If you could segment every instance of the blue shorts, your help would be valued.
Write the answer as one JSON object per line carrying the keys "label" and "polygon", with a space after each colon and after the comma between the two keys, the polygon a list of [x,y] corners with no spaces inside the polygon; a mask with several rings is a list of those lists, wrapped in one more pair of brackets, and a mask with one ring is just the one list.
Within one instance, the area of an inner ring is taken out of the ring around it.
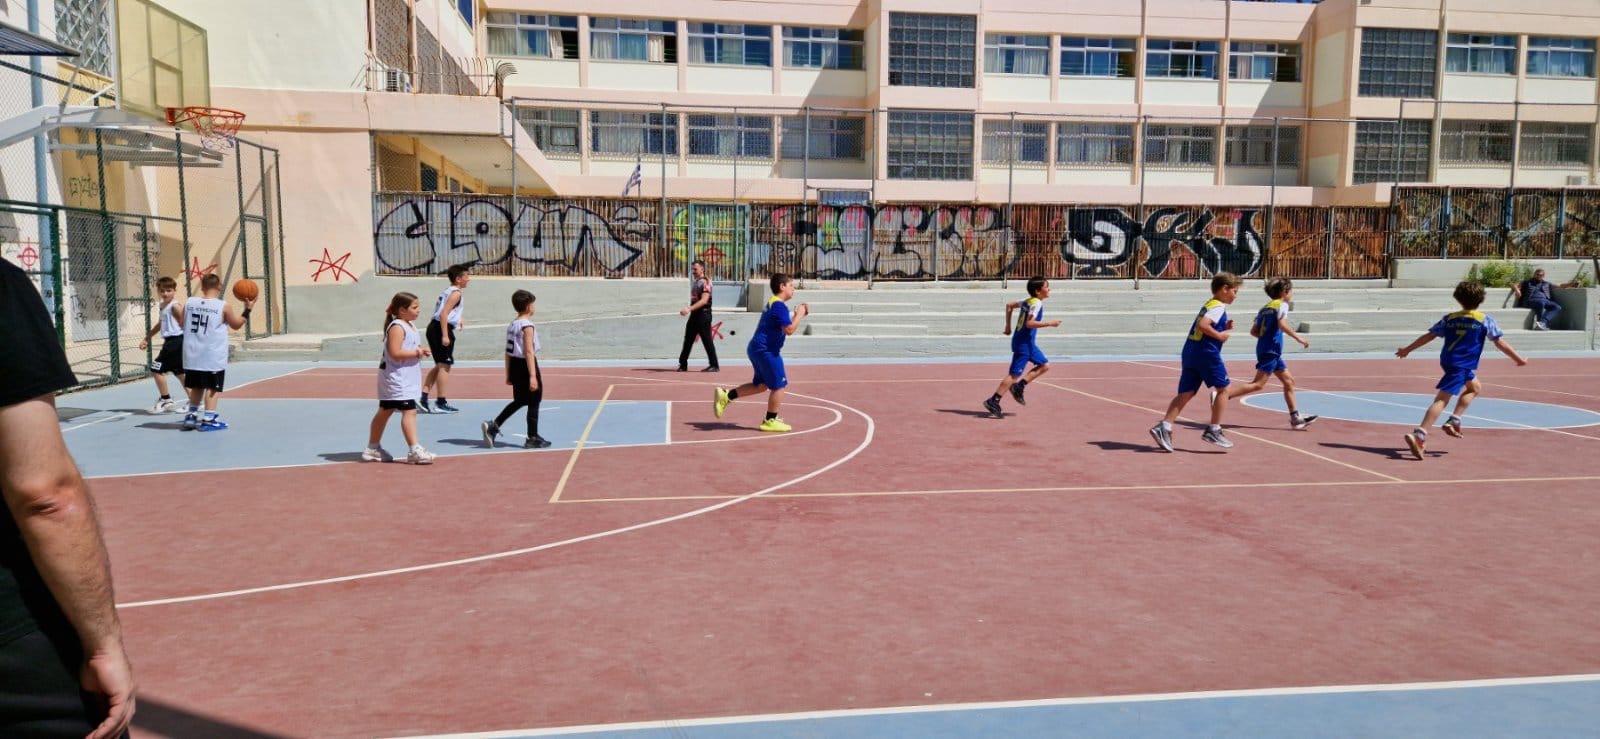
{"label": "blue shorts", "polygon": [[1008,374],[1012,377],[1020,377],[1026,369],[1029,363],[1042,366],[1048,364],[1049,360],[1036,345],[1031,345],[1021,348],[1013,348],[1013,355]]}
{"label": "blue shorts", "polygon": [[1257,371],[1267,373],[1274,373],[1287,370],[1286,365],[1280,356],[1264,356],[1258,355],[1258,360],[1255,366]]}
{"label": "blue shorts", "polygon": [[1184,364],[1178,385],[1178,394],[1194,392],[1199,390],[1202,384],[1218,389],[1227,387],[1230,383],[1225,364],[1220,357],[1214,357],[1197,364]]}
{"label": "blue shorts", "polygon": [[765,386],[769,390],[776,391],[784,388],[788,385],[782,357],[778,354],[764,351],[748,351],[747,356],[751,363],[754,371],[752,383]]}
{"label": "blue shorts", "polygon": [[1445,373],[1437,385],[1436,389],[1448,392],[1453,395],[1459,394],[1469,382],[1475,378],[1475,369],[1458,368],[1456,369],[1446,369]]}

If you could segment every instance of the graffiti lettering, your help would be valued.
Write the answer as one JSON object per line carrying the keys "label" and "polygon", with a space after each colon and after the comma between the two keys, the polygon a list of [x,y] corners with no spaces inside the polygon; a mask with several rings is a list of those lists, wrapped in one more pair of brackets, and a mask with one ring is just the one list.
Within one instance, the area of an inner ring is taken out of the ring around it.
{"label": "graffiti lettering", "polygon": [[440,272],[457,265],[474,266],[499,264],[513,257],[522,263],[560,266],[575,272],[583,268],[585,259],[593,259],[596,266],[610,272],[621,272],[642,254],[650,238],[651,228],[641,221],[634,206],[619,206],[607,217],[578,206],[559,204],[546,208],[535,202],[523,202],[515,218],[499,203],[480,198],[457,204],[450,200],[432,199],[420,203],[408,199],[393,206],[378,219],[374,237],[378,264],[392,272]]}
{"label": "graffiti lettering", "polygon": [[808,205],[779,206],[770,210],[767,229],[781,240],[767,246],[779,255],[793,254],[801,271],[825,278],[861,278],[869,275],[885,278],[976,278],[1001,276],[1020,258],[1020,249],[1001,210],[988,206],[945,206],[891,205],[875,208],[864,205]]}
{"label": "graffiti lettering", "polygon": [[[1181,247],[1193,254],[1204,271],[1210,273],[1226,271],[1241,275],[1252,275],[1259,271],[1267,255],[1267,244],[1253,224],[1260,210],[1242,209],[1233,212],[1231,225],[1217,224],[1216,214],[1209,210],[1201,210],[1198,214],[1173,208],[1161,208],[1150,214],[1142,224],[1119,208],[1070,209],[1060,249],[1064,262],[1081,265],[1080,276],[1101,276],[1113,274],[1111,267],[1124,265],[1133,259],[1138,240],[1143,240],[1148,248],[1142,266],[1147,274],[1160,277],[1174,260],[1174,247]],[[1220,234],[1228,228],[1233,232],[1231,240]]]}

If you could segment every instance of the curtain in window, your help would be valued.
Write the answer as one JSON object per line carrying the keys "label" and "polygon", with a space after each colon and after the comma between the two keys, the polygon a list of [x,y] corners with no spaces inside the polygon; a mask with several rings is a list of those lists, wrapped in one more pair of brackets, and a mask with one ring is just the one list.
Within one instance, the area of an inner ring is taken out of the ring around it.
{"label": "curtain in window", "polygon": [[591,37],[591,57],[598,59],[619,59],[619,52],[618,35],[611,33],[594,33]]}
{"label": "curtain in window", "polygon": [[648,56],[642,56],[637,58],[645,59],[652,62],[665,62],[665,38],[661,36],[647,36],[648,46]]}

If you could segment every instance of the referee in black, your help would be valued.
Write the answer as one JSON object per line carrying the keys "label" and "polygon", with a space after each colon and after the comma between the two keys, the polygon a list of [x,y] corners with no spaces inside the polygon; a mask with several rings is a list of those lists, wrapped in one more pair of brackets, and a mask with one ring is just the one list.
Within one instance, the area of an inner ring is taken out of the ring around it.
{"label": "referee in black", "polygon": [[692,274],[689,306],[680,310],[680,314],[688,317],[686,324],[682,348],[678,360],[677,372],[686,372],[689,356],[697,336],[706,350],[709,365],[702,372],[719,372],[719,365],[712,335],[712,285],[706,276],[704,260],[696,259],[692,264]]}

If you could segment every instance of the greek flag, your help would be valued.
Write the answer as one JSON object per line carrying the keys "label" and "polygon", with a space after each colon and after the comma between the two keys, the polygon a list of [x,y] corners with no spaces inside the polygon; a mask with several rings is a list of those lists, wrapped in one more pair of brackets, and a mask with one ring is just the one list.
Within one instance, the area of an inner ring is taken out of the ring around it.
{"label": "greek flag", "polygon": [[642,195],[642,162],[639,161],[629,177],[621,196],[626,198],[631,190],[639,188]]}

